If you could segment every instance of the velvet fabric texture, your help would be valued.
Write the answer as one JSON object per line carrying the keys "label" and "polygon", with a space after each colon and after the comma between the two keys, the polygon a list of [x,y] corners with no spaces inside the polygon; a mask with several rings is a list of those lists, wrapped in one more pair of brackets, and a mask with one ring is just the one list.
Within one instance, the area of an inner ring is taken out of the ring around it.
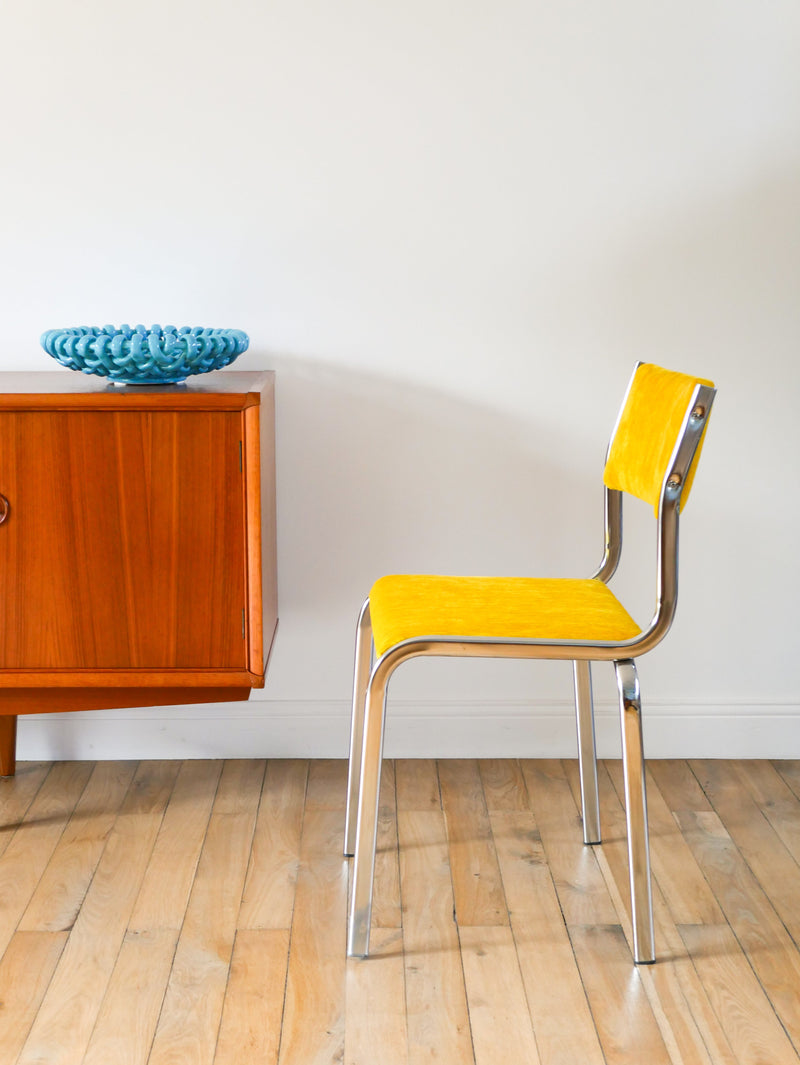
{"label": "velvet fabric texture", "polygon": [[451,577],[419,575],[392,575],[380,578],[370,591],[370,607],[376,653],[380,656],[391,647],[407,639],[429,636],[508,638],[555,640],[619,641],[634,637],[642,631],[605,584],[596,579]]}
{"label": "velvet fabric texture", "polygon": [[[657,515],[662,484],[696,384],[714,386],[709,380],[667,370],[651,364],[642,364],[637,369],[618,426],[611,443],[604,473],[604,482],[607,487],[628,492],[651,504]],[[707,422],[681,494],[681,511],[685,508],[698,463]]]}

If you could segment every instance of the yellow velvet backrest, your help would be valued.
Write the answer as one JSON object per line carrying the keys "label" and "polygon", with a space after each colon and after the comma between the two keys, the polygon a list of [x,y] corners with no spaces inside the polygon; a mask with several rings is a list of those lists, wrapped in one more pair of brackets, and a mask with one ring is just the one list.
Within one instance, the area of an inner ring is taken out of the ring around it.
{"label": "yellow velvet backrest", "polygon": [[[662,485],[695,388],[699,384],[713,386],[712,381],[660,368],[651,364],[640,364],[636,370],[610,446],[604,473],[604,482],[608,488],[625,491],[651,504],[657,515]],[[703,443],[702,437],[681,494],[681,510],[685,507]]]}

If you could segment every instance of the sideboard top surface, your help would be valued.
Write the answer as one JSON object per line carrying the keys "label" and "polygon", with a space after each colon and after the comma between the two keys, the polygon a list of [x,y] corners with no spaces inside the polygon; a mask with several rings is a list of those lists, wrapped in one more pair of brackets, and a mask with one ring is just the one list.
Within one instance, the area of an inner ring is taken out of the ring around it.
{"label": "sideboard top surface", "polygon": [[49,409],[76,407],[111,410],[118,409],[136,409],[144,406],[168,409],[241,409],[260,401],[260,394],[274,387],[274,373],[270,371],[244,371],[222,370],[188,378],[184,385],[116,386],[104,378],[68,370],[39,372],[0,372],[0,410],[44,407]]}

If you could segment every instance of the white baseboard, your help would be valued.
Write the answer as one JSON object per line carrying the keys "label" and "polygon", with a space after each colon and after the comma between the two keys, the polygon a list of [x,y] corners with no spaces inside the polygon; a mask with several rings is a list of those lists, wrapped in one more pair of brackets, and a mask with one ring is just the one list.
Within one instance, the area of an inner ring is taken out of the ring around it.
{"label": "white baseboard", "polygon": [[[254,700],[240,703],[25,716],[19,719],[18,752],[19,760],[130,759],[280,757],[347,757],[350,707],[344,702],[282,702]],[[577,753],[572,705],[565,702],[436,702],[427,704],[393,701],[387,722],[386,757],[574,757]],[[728,701],[680,705],[648,702],[644,716],[645,749],[647,757],[800,758],[800,703],[751,704]],[[601,757],[620,757],[617,706],[598,702],[595,712],[598,752]]]}

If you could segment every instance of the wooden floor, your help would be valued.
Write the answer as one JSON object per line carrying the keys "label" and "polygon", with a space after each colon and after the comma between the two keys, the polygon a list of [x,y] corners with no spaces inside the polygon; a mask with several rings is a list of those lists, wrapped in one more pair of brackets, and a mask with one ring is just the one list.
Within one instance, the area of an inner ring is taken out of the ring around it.
{"label": "wooden floor", "polygon": [[550,1064],[790,1065],[800,1058],[800,762],[651,762],[649,792],[658,963],[632,966],[620,764],[601,766],[602,847],[582,846],[574,762],[489,760],[385,763],[371,959],[345,962],[345,920],[348,866],[342,857],[344,762],[272,761],[20,764],[17,777],[0,784],[0,1065],[87,1063],[94,1065],[328,1065]]}

